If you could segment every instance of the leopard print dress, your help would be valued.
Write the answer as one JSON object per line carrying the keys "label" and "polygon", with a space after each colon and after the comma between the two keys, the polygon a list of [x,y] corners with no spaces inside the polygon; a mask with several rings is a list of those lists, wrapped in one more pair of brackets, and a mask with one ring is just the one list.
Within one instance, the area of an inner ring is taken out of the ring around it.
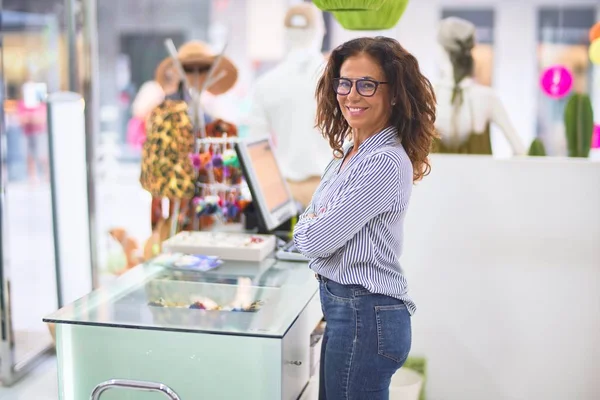
{"label": "leopard print dress", "polygon": [[147,125],[147,137],[142,150],[142,161],[140,179],[141,186],[154,197],[164,197],[172,199],[192,199],[195,192],[195,173],[190,156],[194,150],[193,127],[188,112],[188,105],[184,101],[168,99],[154,109],[148,118]]}

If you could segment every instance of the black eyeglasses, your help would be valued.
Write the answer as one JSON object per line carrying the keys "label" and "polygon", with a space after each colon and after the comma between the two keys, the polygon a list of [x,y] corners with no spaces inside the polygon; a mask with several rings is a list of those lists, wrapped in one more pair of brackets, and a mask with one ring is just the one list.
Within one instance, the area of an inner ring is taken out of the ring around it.
{"label": "black eyeglasses", "polygon": [[372,79],[364,78],[353,80],[346,78],[335,78],[333,81],[333,87],[335,92],[339,95],[344,96],[350,94],[352,88],[355,83],[358,94],[364,97],[369,97],[373,96],[376,92],[380,84],[386,84],[389,82],[385,82],[377,81]]}

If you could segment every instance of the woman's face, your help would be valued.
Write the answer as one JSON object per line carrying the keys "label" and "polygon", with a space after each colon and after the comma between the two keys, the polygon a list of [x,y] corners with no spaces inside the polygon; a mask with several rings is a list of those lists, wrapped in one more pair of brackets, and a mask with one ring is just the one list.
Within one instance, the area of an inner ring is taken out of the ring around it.
{"label": "woman's face", "polygon": [[344,117],[350,126],[357,133],[373,134],[386,127],[390,118],[392,109],[390,100],[388,84],[377,84],[377,82],[386,82],[386,77],[381,67],[373,58],[366,54],[361,54],[347,58],[343,63],[340,70],[340,79],[337,90],[337,100]]}

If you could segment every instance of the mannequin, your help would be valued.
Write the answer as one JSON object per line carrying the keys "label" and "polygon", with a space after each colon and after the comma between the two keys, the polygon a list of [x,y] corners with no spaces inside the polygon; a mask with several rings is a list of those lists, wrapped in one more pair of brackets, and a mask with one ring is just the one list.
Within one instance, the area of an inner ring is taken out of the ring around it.
{"label": "mannequin", "polygon": [[272,135],[282,172],[287,181],[293,196],[303,207],[307,206],[320,180],[321,174],[333,155],[328,143],[315,127],[316,109],[315,91],[317,83],[325,64],[325,60],[320,50],[325,32],[325,26],[321,11],[311,3],[301,3],[290,7],[286,14],[285,21],[286,48],[289,49],[282,62],[259,78],[256,83],[252,99],[252,109],[250,119],[250,137],[258,137]]}
{"label": "mannequin", "polygon": [[440,138],[434,145],[434,151],[442,153],[477,154],[491,155],[490,124],[495,123],[501,130],[508,141],[515,155],[525,155],[528,150],[514,128],[502,103],[492,88],[478,84],[473,78],[474,61],[471,52],[475,44],[475,25],[465,20],[450,16],[442,21],[438,34],[441,77],[435,88],[438,103],[436,125]]}

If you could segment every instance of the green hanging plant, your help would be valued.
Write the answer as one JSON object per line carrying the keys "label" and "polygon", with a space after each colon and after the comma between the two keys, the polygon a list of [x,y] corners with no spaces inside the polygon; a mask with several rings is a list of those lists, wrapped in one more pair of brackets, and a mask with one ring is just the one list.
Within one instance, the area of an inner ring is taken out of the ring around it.
{"label": "green hanging plant", "polygon": [[565,130],[567,139],[568,151],[569,157],[588,157],[590,152],[594,123],[593,111],[591,101],[588,95],[582,94],[574,94],[570,96],[565,108],[564,115]]}
{"label": "green hanging plant", "polygon": [[538,138],[537,138],[532,141],[532,142],[529,149],[528,155],[531,156],[546,156],[545,146],[544,145],[542,141]]}
{"label": "green hanging plant", "polygon": [[396,25],[402,16],[408,4],[408,0],[388,0],[377,11],[334,11],[333,14],[339,23],[347,30],[380,30],[391,29]]}
{"label": "green hanging plant", "polygon": [[[313,4],[314,4],[320,9],[324,11],[339,11],[378,10],[387,0],[313,0]],[[394,2],[394,0],[390,0],[387,2]]]}

